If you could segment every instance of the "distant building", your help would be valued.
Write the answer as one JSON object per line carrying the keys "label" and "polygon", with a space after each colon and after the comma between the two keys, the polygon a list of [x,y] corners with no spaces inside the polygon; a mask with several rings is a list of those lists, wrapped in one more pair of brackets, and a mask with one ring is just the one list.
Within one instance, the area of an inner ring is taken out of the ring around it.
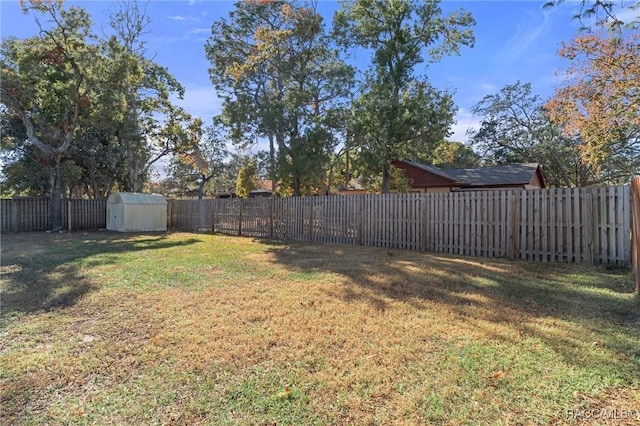
{"label": "distant building", "polygon": [[369,193],[366,189],[360,182],[358,179],[354,179],[347,185],[343,185],[337,188],[333,193],[339,195],[359,195]]}
{"label": "distant building", "polygon": [[516,164],[471,168],[449,169],[443,169],[410,161],[395,161],[391,163],[396,167],[402,169],[409,180],[411,185],[410,192],[444,192],[504,189],[532,189],[545,188],[546,186],[541,167],[538,163]]}
{"label": "distant building", "polygon": [[[274,194],[271,189],[272,187],[272,180],[259,180],[257,183],[258,188],[254,190],[249,192],[249,198],[264,197],[270,197]],[[215,198],[237,198],[235,187],[227,191],[215,194]]]}

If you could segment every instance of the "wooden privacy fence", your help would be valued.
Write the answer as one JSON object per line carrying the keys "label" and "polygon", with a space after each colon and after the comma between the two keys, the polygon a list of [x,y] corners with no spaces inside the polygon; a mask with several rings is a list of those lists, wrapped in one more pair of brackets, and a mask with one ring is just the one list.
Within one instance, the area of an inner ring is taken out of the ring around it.
{"label": "wooden privacy fence", "polygon": [[188,199],[167,199],[167,228],[170,230],[185,230],[187,231],[212,230],[213,211],[214,199],[204,199],[200,200]]}
{"label": "wooden privacy fence", "polygon": [[[36,232],[50,230],[50,202],[48,198],[39,197],[31,198],[0,199],[0,232]],[[106,199],[91,200],[81,199],[67,199],[62,201],[62,225],[65,230],[86,230],[106,228]]]}
{"label": "wooden privacy fence", "polygon": [[169,200],[170,229],[205,229],[227,234],[328,243],[351,244],[487,257],[504,257],[545,262],[584,262],[628,265],[630,261],[630,186],[613,186],[598,188],[576,188],[516,191],[500,191],[410,194],[366,195],[319,197],[269,198],[198,200]]}
{"label": "wooden privacy fence", "polygon": [[[361,245],[488,257],[504,257],[538,261],[581,262],[634,265],[636,281],[640,281],[640,178],[635,178],[631,186],[515,191],[464,192],[435,194],[403,194],[276,198],[186,200],[168,200],[168,229],[173,230],[208,230],[227,234],[318,242]],[[49,201],[45,198],[0,199],[0,232],[35,232],[49,229]],[[63,227],[73,230],[106,228],[106,200],[71,200],[63,200]]]}
{"label": "wooden privacy fence", "polygon": [[640,294],[640,177],[635,177],[631,183],[631,194],[632,204],[631,208],[632,224],[631,228],[632,264],[634,272],[635,287],[637,292]]}

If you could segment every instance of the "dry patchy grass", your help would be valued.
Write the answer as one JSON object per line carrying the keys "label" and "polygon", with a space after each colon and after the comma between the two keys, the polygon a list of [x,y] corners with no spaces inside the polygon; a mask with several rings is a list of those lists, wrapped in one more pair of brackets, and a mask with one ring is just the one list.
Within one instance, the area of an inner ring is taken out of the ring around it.
{"label": "dry patchy grass", "polygon": [[630,271],[567,265],[548,265],[443,256],[349,246],[291,244],[200,234],[139,235],[93,234],[22,234],[2,236],[2,341],[0,350],[3,424],[540,424],[581,423],[566,416],[569,410],[607,408],[622,410],[640,409],[640,311],[637,297],[632,294]]}

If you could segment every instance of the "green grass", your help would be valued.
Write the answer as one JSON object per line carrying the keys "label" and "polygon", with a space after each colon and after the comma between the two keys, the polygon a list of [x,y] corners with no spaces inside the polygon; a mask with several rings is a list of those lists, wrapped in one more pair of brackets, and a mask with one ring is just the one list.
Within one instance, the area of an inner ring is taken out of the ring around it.
{"label": "green grass", "polygon": [[640,409],[640,302],[632,290],[629,269],[559,264],[540,264],[448,256],[360,247],[273,242],[204,234],[127,235],[111,233],[2,235],[2,295],[0,365],[0,424],[384,424],[577,424],[565,415],[569,409]]}

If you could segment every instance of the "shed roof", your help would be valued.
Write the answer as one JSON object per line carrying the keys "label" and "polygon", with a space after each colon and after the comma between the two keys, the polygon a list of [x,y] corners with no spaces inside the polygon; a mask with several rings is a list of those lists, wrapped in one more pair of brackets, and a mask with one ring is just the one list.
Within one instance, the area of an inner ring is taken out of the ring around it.
{"label": "shed roof", "polygon": [[135,204],[158,205],[166,205],[167,202],[164,196],[158,194],[142,193],[137,193],[117,192],[111,194],[107,200],[107,204]]}

